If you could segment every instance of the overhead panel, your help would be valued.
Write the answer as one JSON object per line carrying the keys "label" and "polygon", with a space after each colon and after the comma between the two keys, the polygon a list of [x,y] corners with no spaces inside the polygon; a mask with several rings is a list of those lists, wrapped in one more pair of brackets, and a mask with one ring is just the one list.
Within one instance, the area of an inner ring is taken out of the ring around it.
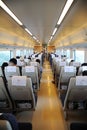
{"label": "overhead panel", "polygon": [[19,19],[29,30],[33,35],[35,35],[36,38],[43,43],[47,43],[53,31],[57,21],[58,21],[58,19],[65,4],[66,0],[3,0],[6,4],[11,10]]}

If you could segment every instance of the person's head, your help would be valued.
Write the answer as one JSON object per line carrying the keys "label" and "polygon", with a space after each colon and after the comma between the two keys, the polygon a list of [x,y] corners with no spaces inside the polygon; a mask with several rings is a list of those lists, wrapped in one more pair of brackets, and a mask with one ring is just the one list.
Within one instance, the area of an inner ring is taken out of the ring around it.
{"label": "person's head", "polygon": [[22,61],[23,63],[24,59],[23,57],[22,57],[20,57],[20,61]]}
{"label": "person's head", "polygon": [[16,59],[20,59],[20,56],[16,56]]}
{"label": "person's head", "polygon": [[18,65],[17,64],[17,60],[14,58],[13,58],[9,60],[9,65],[14,66]]}
{"label": "person's head", "polygon": [[82,66],[87,66],[87,63],[83,63],[83,64],[80,65]]}
{"label": "person's head", "polygon": [[82,72],[83,77],[84,76],[87,76],[87,70],[86,70]]}
{"label": "person's head", "polygon": [[29,60],[31,60],[31,57],[28,57]]}
{"label": "person's head", "polygon": [[74,62],[74,60],[69,61],[72,62]]}
{"label": "person's head", "polygon": [[38,59],[36,59],[36,63],[37,61],[40,65],[40,60]]}
{"label": "person's head", "polygon": [[2,67],[3,71],[5,67],[9,65],[7,64],[9,63],[5,62],[2,64]]}

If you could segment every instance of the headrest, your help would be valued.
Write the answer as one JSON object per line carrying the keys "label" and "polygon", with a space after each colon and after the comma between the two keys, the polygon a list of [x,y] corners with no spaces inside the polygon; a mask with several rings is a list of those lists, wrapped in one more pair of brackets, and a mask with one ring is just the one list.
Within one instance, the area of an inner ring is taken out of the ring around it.
{"label": "headrest", "polygon": [[87,76],[76,76],[76,86],[87,86]]}
{"label": "headrest", "polygon": [[83,71],[87,70],[87,66],[82,66],[82,71]]}
{"label": "headrest", "polygon": [[27,64],[29,61],[29,59],[24,59],[24,60]]}
{"label": "headrest", "polygon": [[33,66],[37,66],[37,62],[30,62],[30,65]]}
{"label": "headrest", "polygon": [[80,62],[73,62],[73,66],[78,67],[81,65]]}
{"label": "headrest", "polygon": [[65,66],[64,68],[64,72],[75,72],[76,70],[77,69],[73,66]]}
{"label": "headrest", "polygon": [[35,72],[35,67],[33,66],[26,66],[25,68],[25,72]]}
{"label": "headrest", "polygon": [[15,86],[26,86],[26,76],[13,76],[12,79],[12,85]]}
{"label": "headrest", "polygon": [[58,62],[58,61],[61,62],[61,58],[55,58],[55,61]]}
{"label": "headrest", "polygon": [[6,68],[7,72],[16,72],[16,66],[7,66]]}
{"label": "headrest", "polygon": [[66,66],[66,62],[59,62],[59,66]]}

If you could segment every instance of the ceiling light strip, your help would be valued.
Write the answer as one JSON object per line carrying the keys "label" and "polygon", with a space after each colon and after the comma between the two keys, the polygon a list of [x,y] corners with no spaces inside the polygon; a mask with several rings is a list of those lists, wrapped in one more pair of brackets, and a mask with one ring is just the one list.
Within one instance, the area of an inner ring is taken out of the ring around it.
{"label": "ceiling light strip", "polygon": [[13,18],[19,25],[23,25],[21,22],[12,12],[5,4],[3,4],[5,3],[0,0],[0,6]]}
{"label": "ceiling light strip", "polygon": [[32,37],[32,33],[26,28],[25,29]]}
{"label": "ceiling light strip", "polygon": [[36,40],[38,39],[34,36],[32,37]]}
{"label": "ceiling light strip", "polygon": [[60,17],[57,23],[59,25],[60,25],[66,14],[74,1],[75,0],[67,0],[67,1],[62,12]]}
{"label": "ceiling light strip", "polygon": [[52,35],[56,35],[55,34],[57,30],[57,28],[55,28],[52,34]]}

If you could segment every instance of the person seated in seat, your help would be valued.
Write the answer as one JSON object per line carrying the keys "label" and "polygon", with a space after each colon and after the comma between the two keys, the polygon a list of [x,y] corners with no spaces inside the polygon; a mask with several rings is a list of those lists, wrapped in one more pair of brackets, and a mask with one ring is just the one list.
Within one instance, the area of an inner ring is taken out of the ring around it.
{"label": "person seated in seat", "polygon": [[74,61],[76,60],[71,60],[69,64],[69,67]]}
{"label": "person seated in seat", "polygon": [[81,66],[87,66],[87,63],[82,63]]}
{"label": "person seated in seat", "polygon": [[21,56],[20,59],[20,66],[25,66],[26,64],[24,60],[24,57]]}
{"label": "person seated in seat", "polygon": [[40,69],[40,73],[42,73],[42,67],[40,65],[40,59],[36,59],[36,62],[39,63]]}
{"label": "person seated in seat", "polygon": [[82,72],[82,76],[87,76],[87,70],[86,70]]}
{"label": "person seated in seat", "polygon": [[17,60],[15,58],[11,58],[9,61],[9,66],[16,66],[17,64]]}

